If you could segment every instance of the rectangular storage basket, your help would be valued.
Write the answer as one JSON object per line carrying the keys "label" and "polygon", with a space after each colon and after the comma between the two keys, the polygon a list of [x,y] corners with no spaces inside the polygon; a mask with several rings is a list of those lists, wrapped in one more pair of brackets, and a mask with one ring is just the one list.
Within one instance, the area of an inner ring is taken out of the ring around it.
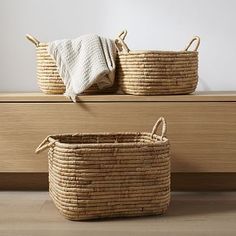
{"label": "rectangular storage basket", "polygon": [[[50,147],[48,155],[49,161],[49,189],[50,195],[58,209],[67,219],[74,220],[82,220],[109,217],[114,217],[137,216],[163,214],[167,209],[170,199],[170,157],[169,140],[165,137],[166,129],[166,124],[164,118],[160,118],[155,124],[151,133],[137,133],[133,132],[121,133],[106,133],[63,135],[51,135],[47,137],[37,149],[36,153]],[[162,127],[161,135],[157,135],[156,131],[161,123]]]}
{"label": "rectangular storage basket", "polygon": [[[116,40],[116,45],[118,52],[116,67],[116,79],[118,80],[119,90],[126,94],[139,95],[163,95],[186,94],[194,92],[197,86],[198,80],[198,54],[197,50],[200,43],[200,38],[196,36],[191,40],[189,44],[184,50],[180,51],[130,51],[124,40],[127,34],[127,31],[123,31]],[[195,41],[196,45],[192,52],[189,49]]]}

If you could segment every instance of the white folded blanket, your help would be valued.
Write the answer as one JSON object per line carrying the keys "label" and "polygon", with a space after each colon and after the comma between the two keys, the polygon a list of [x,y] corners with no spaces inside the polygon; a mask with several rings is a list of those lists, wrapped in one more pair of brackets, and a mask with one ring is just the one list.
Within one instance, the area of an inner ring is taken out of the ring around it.
{"label": "white folded blanket", "polygon": [[85,35],[76,39],[70,40],[59,40],[49,43],[48,48],[48,52],[55,61],[60,75],[61,76],[66,87],[65,95],[70,97],[76,103],[76,96],[84,91],[92,85],[96,83],[100,90],[101,89],[113,86],[115,75],[115,65],[116,49],[113,41],[96,35]]}

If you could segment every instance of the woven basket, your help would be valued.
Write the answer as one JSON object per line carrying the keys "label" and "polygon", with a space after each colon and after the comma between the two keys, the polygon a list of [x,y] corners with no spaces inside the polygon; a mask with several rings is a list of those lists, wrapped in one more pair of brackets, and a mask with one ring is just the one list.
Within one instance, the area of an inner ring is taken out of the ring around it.
{"label": "woven basket", "polygon": [[[26,35],[26,38],[34,44],[35,44],[36,48],[37,66],[37,74],[38,84],[42,92],[46,94],[63,94],[65,91],[65,86],[58,72],[58,70],[54,60],[48,53],[47,49],[48,45],[47,43],[42,43],[34,37],[30,35]],[[83,94],[93,94],[106,93],[110,93],[114,91],[114,87],[108,88],[101,90],[99,89],[97,85],[92,85],[91,87],[86,90]]]}
{"label": "woven basket", "polygon": [[[164,119],[160,118],[154,126],[151,133],[136,133],[132,132],[122,133],[105,133],[64,135],[51,135],[46,138],[36,150],[36,154],[50,147],[48,156],[49,160],[49,189],[50,195],[58,209],[67,219],[74,220],[82,220],[107,217],[136,216],[163,214],[167,209],[170,199],[170,161],[169,140],[165,137],[166,129],[166,124]],[[156,130],[161,123],[163,124],[161,136],[156,134]]]}
{"label": "woven basket", "polygon": [[[124,40],[127,34],[127,31],[123,31],[116,40],[116,46],[118,50],[116,75],[116,79],[118,79],[119,89],[126,94],[141,95],[161,95],[188,94],[195,91],[198,81],[198,54],[197,50],[200,44],[200,38],[196,36],[190,42],[184,51],[130,51]],[[193,51],[188,51],[194,41],[196,45]]]}

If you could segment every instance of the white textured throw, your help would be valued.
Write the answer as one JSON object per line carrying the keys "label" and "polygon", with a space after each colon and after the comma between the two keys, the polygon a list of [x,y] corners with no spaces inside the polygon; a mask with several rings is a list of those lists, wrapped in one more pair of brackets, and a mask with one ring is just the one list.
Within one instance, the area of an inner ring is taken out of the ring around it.
{"label": "white textured throw", "polygon": [[59,72],[60,76],[61,76],[66,87],[65,95],[70,97],[76,103],[76,96],[84,91],[92,85],[96,83],[100,90],[101,89],[113,86],[115,75],[115,65],[116,49],[113,40],[103,38],[96,35],[85,35],[76,39],[70,40],[59,40],[49,43],[48,52],[56,62]]}

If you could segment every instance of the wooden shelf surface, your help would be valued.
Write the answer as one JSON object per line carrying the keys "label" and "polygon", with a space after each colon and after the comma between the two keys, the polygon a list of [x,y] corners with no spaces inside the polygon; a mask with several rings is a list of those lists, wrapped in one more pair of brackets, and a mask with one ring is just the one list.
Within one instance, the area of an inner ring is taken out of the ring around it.
{"label": "wooden shelf surface", "polygon": [[[179,102],[183,101],[187,102],[214,101],[212,102],[221,101],[236,102],[236,91],[227,91],[223,92],[221,91],[215,92],[196,92],[192,94],[188,95],[183,95],[161,96],[144,96],[122,95],[117,94],[97,95],[88,95],[78,96],[77,102],[81,102],[148,102],[146,101],[153,102]],[[70,102],[72,101],[63,95],[46,95],[42,93],[23,93],[17,92],[19,93],[0,93],[0,102]]]}

